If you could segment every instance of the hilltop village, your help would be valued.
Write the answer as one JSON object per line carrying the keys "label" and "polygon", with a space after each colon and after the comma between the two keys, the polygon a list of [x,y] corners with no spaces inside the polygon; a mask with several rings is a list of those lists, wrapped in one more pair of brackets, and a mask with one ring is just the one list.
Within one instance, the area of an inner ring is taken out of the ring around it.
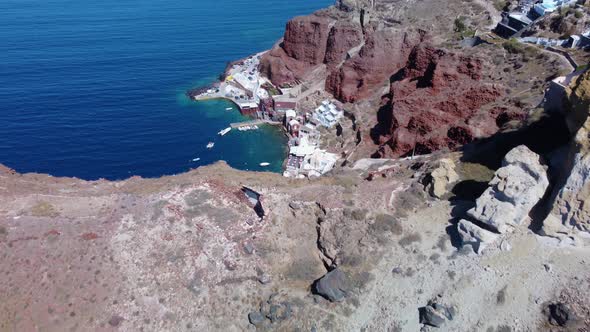
{"label": "hilltop village", "polygon": [[228,98],[253,119],[235,126],[281,125],[289,139],[289,156],[282,174],[236,170],[221,162],[176,175],[153,179],[134,177],[119,181],[88,181],[37,174],[21,174],[0,165],[0,331],[223,331],[534,332],[588,332],[590,328],[590,54],[587,41],[590,24],[590,0],[564,1],[445,0],[337,0],[333,6],[288,21],[283,38],[267,51],[230,64],[218,84],[188,92],[193,99]]}

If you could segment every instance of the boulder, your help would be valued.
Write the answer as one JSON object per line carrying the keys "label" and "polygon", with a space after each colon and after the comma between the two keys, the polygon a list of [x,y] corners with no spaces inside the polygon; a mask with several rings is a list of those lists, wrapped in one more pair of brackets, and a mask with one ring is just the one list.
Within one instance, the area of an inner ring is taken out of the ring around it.
{"label": "boulder", "polygon": [[532,209],[544,196],[549,184],[546,168],[542,162],[540,156],[530,150],[526,146],[522,145],[513,149],[505,156],[501,168],[497,170],[487,190],[476,200],[476,207],[468,211],[469,216],[487,225],[494,230],[501,233],[505,233],[522,224]]}
{"label": "boulder", "polygon": [[543,228],[544,234],[555,235],[559,233],[570,233],[581,232],[590,233],[590,102],[590,72],[586,72],[576,80],[572,88],[567,91],[568,98],[566,120],[571,133],[575,135],[569,149],[569,154],[561,164],[564,165],[561,178],[561,185],[557,186],[552,205],[552,210],[544,222]]}
{"label": "boulder", "polygon": [[456,310],[452,307],[448,307],[440,304],[433,301],[430,301],[428,305],[424,307],[419,308],[419,315],[420,323],[426,325],[439,328],[448,320],[452,320]]}
{"label": "boulder", "polygon": [[561,303],[551,303],[546,305],[543,311],[546,316],[549,323],[554,326],[558,326],[562,327],[566,326],[570,318],[570,309],[565,304]]}
{"label": "boulder", "polygon": [[262,324],[263,324],[266,319],[266,318],[263,314],[258,311],[254,312],[250,312],[248,315],[249,322],[253,325],[258,326]]}
{"label": "boulder", "polygon": [[332,302],[338,302],[343,301],[348,291],[349,287],[348,282],[349,284],[348,278],[345,273],[338,268],[336,268],[325,275],[316,282],[314,288],[316,293],[322,296]]}
{"label": "boulder", "polygon": [[453,183],[459,180],[459,176],[455,171],[455,163],[450,159],[442,159],[438,162],[439,166],[430,173],[431,181],[429,187],[429,191],[431,196],[441,199],[448,191],[447,189],[449,184]]}
{"label": "boulder", "polygon": [[466,220],[461,220],[458,224],[458,231],[462,241],[462,245],[471,245],[473,249],[476,253],[481,254],[487,245],[495,242],[499,235],[484,229]]}

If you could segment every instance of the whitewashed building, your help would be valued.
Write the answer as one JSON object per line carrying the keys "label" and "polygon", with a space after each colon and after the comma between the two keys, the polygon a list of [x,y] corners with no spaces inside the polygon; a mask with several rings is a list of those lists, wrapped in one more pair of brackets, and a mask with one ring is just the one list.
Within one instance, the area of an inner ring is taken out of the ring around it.
{"label": "whitewashed building", "polygon": [[315,111],[313,117],[319,124],[325,127],[330,128],[337,124],[343,116],[343,111],[338,108],[335,104],[327,100],[325,100]]}

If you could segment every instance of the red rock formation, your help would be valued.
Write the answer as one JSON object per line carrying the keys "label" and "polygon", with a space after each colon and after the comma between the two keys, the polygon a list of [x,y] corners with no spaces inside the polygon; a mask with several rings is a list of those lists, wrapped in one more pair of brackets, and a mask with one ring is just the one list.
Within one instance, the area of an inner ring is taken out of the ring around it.
{"label": "red rock formation", "polygon": [[345,20],[339,20],[332,27],[332,19],[314,13],[314,15],[297,17],[288,22],[284,36],[283,41],[277,45],[261,59],[260,71],[276,85],[281,86],[296,82],[304,77],[319,65],[326,64],[330,71],[340,66],[345,59],[349,50],[360,45],[363,39],[363,31],[359,23]]}
{"label": "red rock formation", "polygon": [[495,119],[502,110],[480,112],[481,108],[493,102],[504,93],[500,87],[480,82],[482,64],[480,60],[451,53],[423,44],[418,46],[412,51],[404,69],[393,77],[389,95],[380,115],[380,125],[373,130],[381,130],[379,141],[382,145],[376,155],[397,157],[411,153],[414,149],[417,154],[429,153],[447,147],[452,149],[472,141],[475,137],[492,134],[499,129]]}
{"label": "red rock formation", "polygon": [[391,30],[382,30],[378,31],[366,31],[365,43],[357,55],[348,60],[337,70],[331,73],[326,81],[326,90],[331,93],[342,102],[353,102],[367,97],[374,93],[375,88],[386,83],[389,77],[405,65],[408,57],[414,46],[423,41],[425,34],[421,32],[403,32],[395,33]]}
{"label": "red rock formation", "polygon": [[363,36],[360,26],[352,22],[338,21],[331,30],[327,41],[326,52],[324,62],[331,69],[340,65],[345,60],[347,52],[351,49],[361,44]]}
{"label": "red rock formation", "polygon": [[330,19],[315,15],[297,17],[288,22],[282,43],[277,45],[261,59],[260,71],[265,75],[276,85],[280,86],[294,82],[302,77],[317,65],[323,63],[326,55],[326,50],[328,43],[328,38],[330,31]]}
{"label": "red rock formation", "polygon": [[314,15],[297,17],[288,22],[286,28],[282,48],[288,56],[296,60],[314,65],[322,63],[325,56],[328,37],[330,29],[330,23],[328,19]]}

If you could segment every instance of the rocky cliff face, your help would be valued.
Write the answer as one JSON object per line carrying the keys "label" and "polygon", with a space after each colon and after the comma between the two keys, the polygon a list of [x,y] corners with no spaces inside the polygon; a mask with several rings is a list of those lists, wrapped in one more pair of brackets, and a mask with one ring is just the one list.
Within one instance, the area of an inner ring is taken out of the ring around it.
{"label": "rocky cliff face", "polygon": [[562,184],[556,191],[552,210],[544,223],[544,232],[553,235],[572,233],[576,231],[590,232],[590,116],[590,72],[587,72],[578,78],[574,85],[568,92],[568,108],[567,121],[570,131],[576,135],[569,149],[569,156],[565,163]]}
{"label": "rocky cliff face", "polygon": [[354,102],[374,94],[375,88],[386,84],[390,76],[403,67],[414,46],[424,41],[426,33],[422,31],[410,31],[404,32],[387,29],[388,30],[370,31],[365,34],[365,44],[356,55],[349,59],[338,69],[331,72],[326,81],[326,90],[331,93],[339,100],[345,102]]}
{"label": "rocky cliff face", "polygon": [[392,77],[390,92],[380,113],[380,122],[373,131],[374,138],[382,145],[376,155],[399,157],[414,151],[419,154],[428,153],[445,147],[454,148],[470,142],[476,137],[491,134],[499,129],[496,119],[503,111],[489,106],[504,94],[504,89],[500,86],[481,83],[482,62],[476,58],[456,54],[425,44],[420,44],[412,50],[405,67]]}
{"label": "rocky cliff face", "polygon": [[277,45],[261,59],[261,72],[267,76],[276,86],[283,86],[287,84],[292,84],[301,79],[314,67],[324,62],[331,28],[331,19],[317,15],[315,15],[297,17],[288,22],[286,27],[286,31],[282,42]]}

